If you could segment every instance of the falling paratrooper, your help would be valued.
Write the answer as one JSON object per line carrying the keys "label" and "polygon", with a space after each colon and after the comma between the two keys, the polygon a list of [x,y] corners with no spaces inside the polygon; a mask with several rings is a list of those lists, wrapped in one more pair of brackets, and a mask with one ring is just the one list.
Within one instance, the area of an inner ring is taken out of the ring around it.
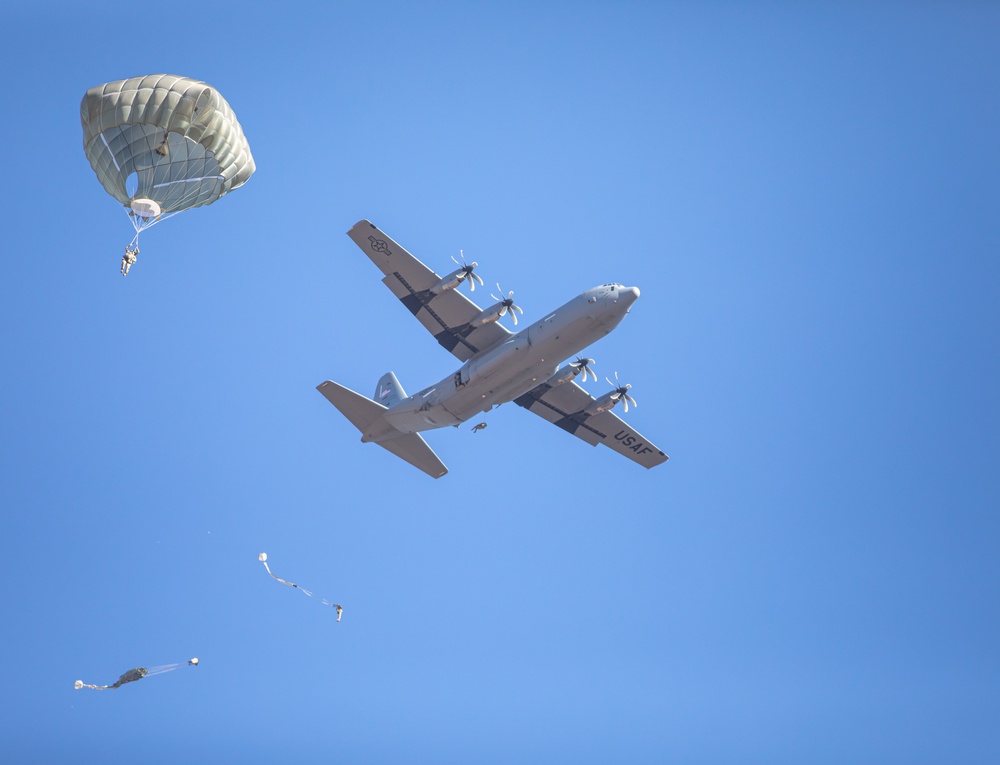
{"label": "falling paratrooper", "polygon": [[[263,552],[258,555],[258,560],[262,562],[269,575],[278,582],[299,590],[309,597],[313,597],[313,593],[297,584],[285,580],[275,575],[270,569],[267,562],[267,554]],[[320,598],[320,601],[324,604],[334,608],[337,613],[337,622],[341,621],[343,610],[342,605],[329,600],[325,598]]]}
{"label": "falling paratrooper", "polygon": [[84,148],[91,166],[107,192],[124,205],[136,233],[122,258],[122,275],[127,275],[139,252],[138,241],[140,232],[184,210],[210,204],[245,183],[255,171],[255,164],[242,128],[229,104],[212,86],[200,81],[174,75],[154,74],[111,82],[88,89],[80,104]]}
{"label": "falling paratrooper", "polygon": [[[140,667],[133,668],[122,674],[115,683],[108,685],[87,684],[80,680],[75,680],[74,687],[77,690],[84,688],[99,690],[116,689],[128,683],[137,681],[146,677],[158,675],[173,671],[181,667],[183,663],[174,663],[150,668]],[[187,661],[187,666],[195,666],[199,665],[199,659],[195,657]]]}

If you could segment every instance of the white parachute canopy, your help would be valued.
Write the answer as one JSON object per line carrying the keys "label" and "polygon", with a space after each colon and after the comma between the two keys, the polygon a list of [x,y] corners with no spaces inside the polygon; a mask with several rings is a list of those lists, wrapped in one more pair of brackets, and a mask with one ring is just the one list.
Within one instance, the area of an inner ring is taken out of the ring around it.
{"label": "white parachute canopy", "polygon": [[[173,671],[185,665],[181,662],[156,666],[148,668],[142,667],[133,668],[122,674],[115,683],[107,685],[86,684],[81,680],[76,680],[73,687],[77,690],[84,688],[99,690],[116,689],[127,683],[136,681],[146,677],[158,675]],[[186,666],[195,666],[199,665],[199,659],[195,657],[187,661]]]}
{"label": "white parachute canopy", "polygon": [[[313,593],[297,584],[290,582],[275,575],[270,569],[267,562],[267,554],[263,552],[259,554],[258,559],[262,563],[270,576],[277,581],[288,586],[298,589],[306,595],[312,597]],[[322,603],[336,609],[337,613],[337,622],[341,620],[343,609],[341,605],[325,598],[319,598]]]}

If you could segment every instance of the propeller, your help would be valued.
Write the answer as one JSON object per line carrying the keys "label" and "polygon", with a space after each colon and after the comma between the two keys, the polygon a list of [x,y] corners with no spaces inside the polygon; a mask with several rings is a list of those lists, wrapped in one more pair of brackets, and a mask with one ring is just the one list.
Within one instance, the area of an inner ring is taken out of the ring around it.
{"label": "propeller", "polygon": [[586,382],[588,373],[596,383],[596,375],[590,366],[596,363],[594,359],[578,357],[575,361],[569,363],[569,366],[575,369],[584,376],[584,382]]}
{"label": "propeller", "polygon": [[478,281],[480,285],[484,285],[481,277],[474,273],[474,269],[478,266],[478,262],[466,263],[464,256],[464,252],[460,249],[460,254],[462,258],[461,262],[457,260],[452,256],[452,260],[461,267],[458,277],[459,282],[467,278],[470,286],[470,291],[474,291],[475,287],[475,282]]}
{"label": "propeller", "polygon": [[629,395],[628,392],[632,386],[628,384],[621,385],[616,371],[615,373],[615,381],[611,381],[610,378],[605,377],[609,384],[615,386],[615,390],[610,393],[611,397],[614,402],[622,401],[624,406],[624,412],[628,412],[630,402],[633,407],[637,407],[637,403],[634,398]]}
{"label": "propeller", "polygon": [[519,324],[515,311],[523,314],[523,310],[518,306],[514,304],[513,297],[513,291],[509,292],[506,298],[502,297],[504,293],[497,282],[497,287],[500,297],[491,293],[491,297],[500,302],[500,308],[498,314],[499,317],[503,317],[509,311],[515,325]]}

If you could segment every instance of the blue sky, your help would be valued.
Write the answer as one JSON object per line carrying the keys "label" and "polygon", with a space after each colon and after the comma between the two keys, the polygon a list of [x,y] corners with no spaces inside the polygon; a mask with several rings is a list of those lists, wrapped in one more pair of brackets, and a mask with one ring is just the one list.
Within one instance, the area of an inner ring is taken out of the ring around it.
{"label": "blue sky", "polygon": [[[25,5],[0,9],[0,63],[4,67],[3,259],[0,498],[7,576],[0,638],[8,663],[1,739],[10,762],[220,762],[260,756],[287,762],[991,762],[999,757],[997,363],[1000,10],[988,3],[298,3],[178,3],[163,7]],[[460,249],[535,318],[597,283],[637,284],[643,295],[618,330],[591,348],[600,378],[618,371],[640,404],[626,419],[672,456],[648,473],[604,448],[593,449],[512,405],[490,412],[486,431],[442,429],[427,438],[452,472],[437,482],[369,444],[314,390],[327,377],[367,394],[390,368],[411,392],[458,367],[399,304],[344,232],[367,217],[434,269],[447,270]],[[142,234],[140,261],[126,280],[117,271],[131,228],[84,158],[77,106],[89,86],[156,71],[204,79],[226,96],[244,127],[259,169],[242,189]],[[105,684],[133,666],[165,664],[194,656],[202,664],[106,693],[72,690],[73,680]],[[275,573],[345,605],[344,618],[268,578],[256,555],[264,550]]]}

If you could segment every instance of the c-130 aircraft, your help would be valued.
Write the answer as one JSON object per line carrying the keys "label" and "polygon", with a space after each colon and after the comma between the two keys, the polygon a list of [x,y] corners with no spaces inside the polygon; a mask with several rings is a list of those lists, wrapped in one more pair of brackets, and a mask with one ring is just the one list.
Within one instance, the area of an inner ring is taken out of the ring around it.
{"label": "c-130 aircraft", "polygon": [[393,373],[388,371],[378,382],[373,400],[327,379],[316,388],[362,432],[362,442],[374,442],[436,479],[449,472],[419,432],[459,424],[500,404],[512,401],[592,445],[603,444],[647,468],[667,462],[668,456],[610,410],[618,403],[636,406],[625,384],[595,399],[574,381],[579,374],[596,376],[589,367],[593,360],[580,358],[559,369],[558,365],[616,328],[640,294],[638,288],[609,283],[586,291],[516,334],[497,321],[508,312],[517,324],[512,292],[484,310],[456,289],[466,279],[473,291],[482,280],[474,271],[477,263],[465,264],[442,278],[367,220],[361,220],[346,233],[385,274],[383,281],[438,342],[464,363],[458,371],[409,397]]}

